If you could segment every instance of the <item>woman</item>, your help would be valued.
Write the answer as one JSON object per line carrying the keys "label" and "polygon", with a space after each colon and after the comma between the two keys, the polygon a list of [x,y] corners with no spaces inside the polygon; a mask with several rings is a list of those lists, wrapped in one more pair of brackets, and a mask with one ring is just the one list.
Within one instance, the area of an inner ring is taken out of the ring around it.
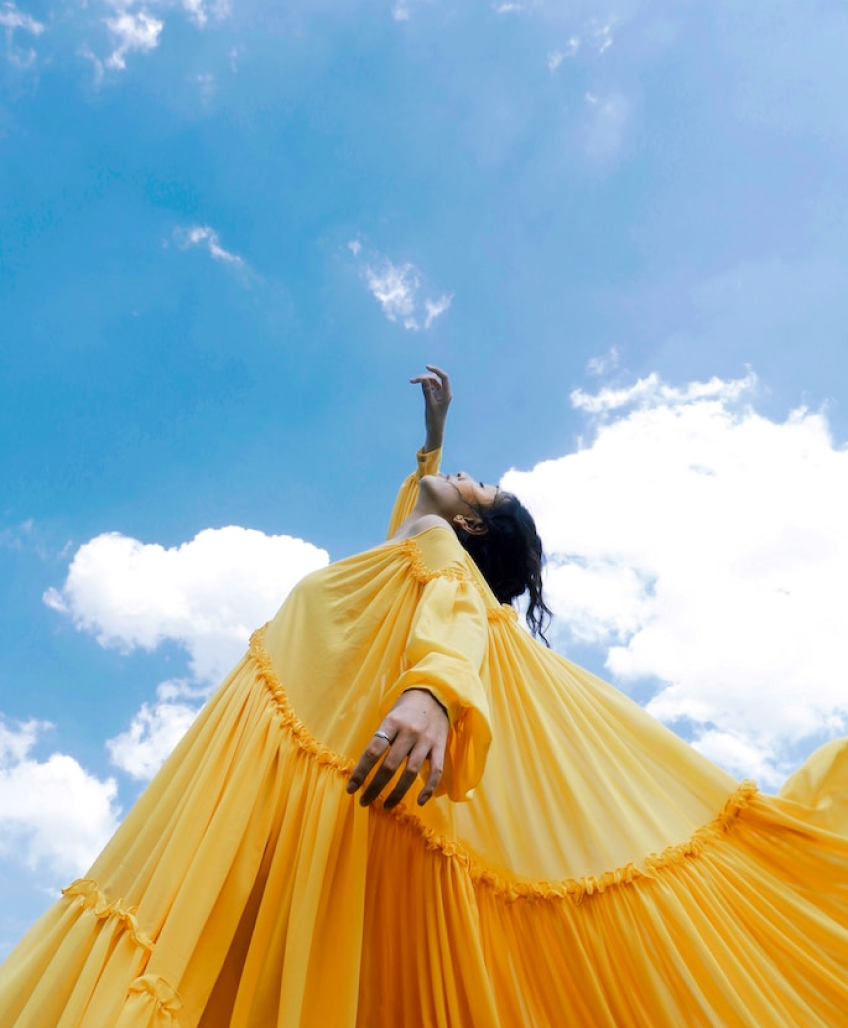
{"label": "woman", "polygon": [[525,1028],[836,1027],[848,1008],[848,839],[846,746],[832,743],[791,780],[784,796],[774,800],[735,782],[617,692],[532,639],[505,602],[528,591],[530,628],[541,631],[546,610],[540,587],[541,548],[530,518],[515,500],[465,476],[438,476],[439,451],[450,392],[447,376],[432,367],[422,376],[429,434],[416,472],[401,489],[387,543],[309,576],[299,584],[204,711],[92,868],[33,929],[0,971],[0,1028],[397,1028]]}

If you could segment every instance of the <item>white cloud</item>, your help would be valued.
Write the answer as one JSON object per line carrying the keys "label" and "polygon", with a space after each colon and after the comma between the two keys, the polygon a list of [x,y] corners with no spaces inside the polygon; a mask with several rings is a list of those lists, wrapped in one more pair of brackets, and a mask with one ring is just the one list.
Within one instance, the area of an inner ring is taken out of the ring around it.
{"label": "white cloud", "polygon": [[134,778],[148,780],[152,777],[197,716],[199,705],[188,701],[201,701],[208,697],[208,689],[192,687],[188,682],[178,680],[161,683],[157,690],[157,699],[153,705],[143,704],[126,731],[107,741],[107,748],[113,763]]}
{"label": "white cloud", "polygon": [[394,0],[392,8],[392,18],[398,22],[405,22],[409,20],[411,16],[413,7],[429,1],[427,0]]}
{"label": "white cloud", "polygon": [[105,61],[105,65],[111,69],[122,70],[126,68],[126,55],[131,52],[149,53],[158,46],[164,23],[143,10],[136,12],[121,9],[115,16],[105,19],[105,23],[118,44]]}
{"label": "white cloud", "polygon": [[629,387],[617,389],[605,387],[595,394],[589,394],[580,389],[573,390],[569,397],[574,408],[593,414],[601,414],[635,405],[646,407],[665,405],[685,404],[695,400],[716,399],[726,403],[731,403],[752,392],[757,387],[757,376],[750,371],[745,378],[728,381],[715,377],[706,382],[690,382],[683,388],[669,386],[662,381],[657,373],[652,373]]}
{"label": "white cloud", "polygon": [[424,329],[429,328],[436,319],[449,309],[452,301],[452,296],[444,293],[440,298],[434,301],[427,299],[425,301],[425,314]]}
{"label": "white cloud", "polygon": [[401,320],[406,328],[418,328],[417,323],[413,317],[415,306],[415,298],[420,286],[420,279],[416,268],[409,262],[399,265],[395,265],[385,257],[377,266],[368,265],[365,270],[365,279],[369,289],[380,304],[387,318],[391,321]]}
{"label": "white cloud", "polygon": [[245,263],[242,257],[223,248],[220,244],[218,233],[209,226],[194,225],[187,227],[179,227],[173,230],[173,238],[177,246],[181,249],[187,249],[199,246],[205,248],[213,259],[220,261],[233,266],[244,267]]}
{"label": "white cloud", "polygon": [[28,68],[33,64],[37,56],[35,50],[31,47],[22,48],[15,45],[15,32],[20,31],[38,37],[45,31],[45,25],[37,21],[31,16],[18,10],[14,3],[6,2],[0,10],[0,24],[5,30],[7,59],[12,63],[21,68]]}
{"label": "white cloud", "polygon": [[8,549],[18,551],[22,551],[32,538],[34,525],[33,519],[27,519],[16,526],[0,529],[0,548]]}
{"label": "white cloud", "polygon": [[44,24],[37,21],[28,14],[19,11],[14,3],[6,2],[0,12],[0,24],[10,33],[16,29],[20,29],[31,34],[38,36],[44,32],[45,28]]}
{"label": "white cloud", "polygon": [[200,28],[205,27],[209,20],[210,16],[218,20],[223,20],[230,12],[230,5],[229,0],[218,0],[209,4],[206,0],[182,0],[182,6],[191,21]]}
{"label": "white cloud", "polygon": [[844,611],[848,609],[848,449],[834,444],[824,413],[798,409],[781,421],[769,419],[750,406],[757,379],[751,374],[736,381],[710,380],[673,388],[651,374],[628,389],[603,389],[593,396],[575,389],[571,403],[594,418],[592,442],[574,454],[538,465],[531,472],[509,472],[502,481],[532,508],[549,553],[548,588],[560,621],[559,638],[602,647],[609,670],[618,681],[655,689],[647,708],[666,722],[686,727],[696,746],[735,773],[755,775],[766,785],[777,785],[800,752],[848,725],[848,694],[844,680]]}
{"label": "white cloud", "polygon": [[43,597],[48,606],[71,617],[76,628],[92,633],[100,644],[127,652],[137,649],[151,650],[168,640],[177,642],[187,651],[192,679],[167,681],[159,685],[155,703],[142,705],[127,730],[106,743],[113,763],[136,779],[150,778],[194,719],[203,700],[243,654],[251,632],[272,616],[293,586],[303,575],[328,564],[328,553],[303,540],[287,536],[268,536],[258,531],[232,526],[202,531],[189,542],[169,549],[114,533],[97,536],[76,552],[61,590],[50,588]]}
{"label": "white cloud", "polygon": [[50,725],[34,721],[14,725],[0,720],[0,855],[21,861],[31,869],[46,870],[65,879],[82,874],[117,827],[120,812],[116,804],[117,786],[112,778],[102,781],[86,772],[75,759],[55,752],[42,762],[33,758],[32,750]]}
{"label": "white cloud", "polygon": [[[607,353],[590,359],[587,363],[587,373],[597,376],[606,374],[619,366],[620,358],[620,353],[617,347],[611,347]],[[572,403],[574,403],[576,393],[572,393]]]}
{"label": "white cloud", "polygon": [[[103,80],[106,68],[118,72],[126,69],[128,55],[132,53],[149,54],[159,47],[164,26],[165,12],[171,13],[175,7],[181,7],[190,21],[198,28],[203,29],[211,19],[222,20],[230,13],[230,0],[133,0],[103,0],[110,13],[102,20],[113,38],[113,49],[105,58],[93,52],[90,46],[85,42],[77,48],[77,53],[92,63],[95,73],[95,82],[98,86]],[[236,51],[231,51],[231,61],[234,65],[233,55]],[[206,91],[202,91],[203,98],[208,99]],[[198,76],[201,81],[205,76]]]}
{"label": "white cloud", "polygon": [[93,53],[87,45],[82,45],[78,51],[78,55],[91,63],[94,70],[94,81],[96,86],[99,86],[103,81],[105,70],[103,61]]}
{"label": "white cloud", "polygon": [[82,545],[74,556],[62,590],[50,589],[43,596],[47,605],[69,615],[77,628],[93,633],[101,645],[128,651],[138,648],[151,651],[167,639],[177,641],[188,651],[193,677],[199,682],[217,682],[242,653],[251,631],[271,616],[295,583],[307,573],[328,563],[328,553],[305,541],[285,535],[269,536],[257,530],[233,526],[203,530],[187,543],[171,548],[141,542],[115,532],[101,535]]}
{"label": "white cloud", "polygon": [[594,33],[593,32],[599,55],[605,53],[613,43],[612,28],[613,22],[595,28]]}
{"label": "white cloud", "polygon": [[561,50],[557,49],[549,53],[547,63],[550,71],[555,72],[565,59],[574,57],[578,52],[580,45],[579,37],[573,36],[568,41],[566,47]]}
{"label": "white cloud", "polygon": [[[362,276],[369,290],[378,302],[389,321],[401,323],[405,329],[416,331],[430,328],[435,320],[449,309],[453,298],[451,294],[443,293],[437,298],[423,296],[423,273],[411,262],[396,264],[376,251],[363,257]],[[358,259],[364,254],[362,243],[356,238],[347,244],[354,257]]]}

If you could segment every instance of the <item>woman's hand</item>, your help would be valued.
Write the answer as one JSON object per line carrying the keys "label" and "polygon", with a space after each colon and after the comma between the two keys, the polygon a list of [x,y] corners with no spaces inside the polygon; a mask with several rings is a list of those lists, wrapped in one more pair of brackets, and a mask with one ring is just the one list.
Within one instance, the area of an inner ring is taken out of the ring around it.
{"label": "woman's hand", "polygon": [[445,424],[449,406],[452,399],[449,376],[446,372],[432,365],[424,365],[429,373],[411,378],[411,383],[421,385],[425,403],[425,420],[426,434],[425,451],[429,452],[442,447]]}
{"label": "woman's hand", "polygon": [[427,690],[411,689],[402,694],[381,724],[350,776],[347,791],[353,793],[358,790],[373,768],[382,759],[382,763],[361,796],[360,803],[364,806],[370,805],[386,787],[405,761],[405,766],[394,788],[384,801],[383,807],[390,810],[401,801],[414,782],[426,760],[429,764],[429,773],[425,786],[419,794],[417,802],[422,806],[432,796],[441,779],[449,725],[447,713],[442,706]]}

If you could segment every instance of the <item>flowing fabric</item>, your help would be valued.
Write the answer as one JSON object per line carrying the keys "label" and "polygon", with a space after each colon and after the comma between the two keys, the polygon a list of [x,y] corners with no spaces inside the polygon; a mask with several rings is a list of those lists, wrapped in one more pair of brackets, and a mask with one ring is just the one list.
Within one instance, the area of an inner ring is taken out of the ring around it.
{"label": "flowing fabric", "polygon": [[[450,529],[436,528],[329,566],[302,581],[205,708],[84,879],[73,882],[0,968],[0,1028],[562,1028],[836,1028],[846,1023],[848,1001],[848,743],[837,741],[819,750],[774,799],[730,778],[610,686],[532,640],[496,600]],[[363,807],[344,791],[351,768],[398,694],[417,685],[432,690],[452,720],[445,774],[439,795],[421,809],[410,798],[393,811]],[[413,507],[419,475],[437,470],[439,454],[419,454],[419,470],[401,489],[390,532]]]}

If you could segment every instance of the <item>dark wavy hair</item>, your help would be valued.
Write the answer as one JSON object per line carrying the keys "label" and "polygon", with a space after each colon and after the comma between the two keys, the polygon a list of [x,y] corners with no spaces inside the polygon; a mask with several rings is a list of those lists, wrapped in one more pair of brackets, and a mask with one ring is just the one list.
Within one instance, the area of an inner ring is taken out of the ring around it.
{"label": "dark wavy hair", "polygon": [[513,494],[499,491],[492,506],[469,505],[485,526],[486,532],[482,534],[473,534],[460,527],[454,527],[460,543],[472,558],[483,575],[498,600],[502,603],[509,603],[528,592],[528,603],[525,620],[532,634],[541,638],[545,644],[550,645],[544,633],[553,615],[545,602],[542,589],[543,546],[531,514]]}

